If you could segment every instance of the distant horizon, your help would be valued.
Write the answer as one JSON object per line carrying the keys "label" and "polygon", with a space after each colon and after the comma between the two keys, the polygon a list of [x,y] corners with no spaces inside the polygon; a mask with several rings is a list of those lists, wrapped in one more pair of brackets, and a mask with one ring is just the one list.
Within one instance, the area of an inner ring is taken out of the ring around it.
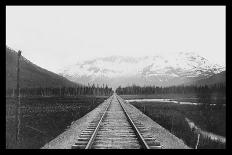
{"label": "distant horizon", "polygon": [[71,6],[6,6],[6,45],[15,50],[21,50],[23,56],[35,64],[50,71],[57,73],[58,70],[69,65],[101,57],[118,56],[142,57],[147,56],[154,56],[160,53],[166,53],[193,52],[205,58],[222,66],[225,66],[225,6]]}

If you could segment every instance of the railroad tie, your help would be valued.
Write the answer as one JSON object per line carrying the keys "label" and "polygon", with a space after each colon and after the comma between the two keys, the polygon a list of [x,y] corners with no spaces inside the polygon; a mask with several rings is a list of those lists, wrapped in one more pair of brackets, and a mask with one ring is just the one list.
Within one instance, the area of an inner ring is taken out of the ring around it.
{"label": "railroad tie", "polygon": [[152,137],[144,136],[144,133],[150,131],[142,124],[136,120],[136,117],[132,116],[127,111],[124,104],[123,99],[116,95],[113,95],[103,103],[104,105],[102,109],[94,120],[90,122],[86,130],[82,131],[77,141],[71,148],[74,149],[161,149],[162,147],[156,139]]}

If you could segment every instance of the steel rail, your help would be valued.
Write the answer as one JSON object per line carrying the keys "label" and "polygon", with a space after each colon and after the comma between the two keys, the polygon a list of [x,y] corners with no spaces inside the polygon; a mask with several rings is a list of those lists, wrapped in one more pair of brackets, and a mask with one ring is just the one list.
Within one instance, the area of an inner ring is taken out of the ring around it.
{"label": "steel rail", "polygon": [[109,104],[107,106],[99,122],[98,123],[97,127],[95,128],[94,132],[91,137],[86,146],[85,149],[91,149],[92,145],[97,134],[99,128],[106,113],[113,99],[113,95],[112,97]]}
{"label": "steel rail", "polygon": [[121,102],[118,98],[119,98],[118,94],[116,97],[122,108],[128,120],[135,132],[135,133],[137,136],[144,150],[145,149],[150,149],[150,148],[144,139],[136,126],[132,120],[124,107]]}

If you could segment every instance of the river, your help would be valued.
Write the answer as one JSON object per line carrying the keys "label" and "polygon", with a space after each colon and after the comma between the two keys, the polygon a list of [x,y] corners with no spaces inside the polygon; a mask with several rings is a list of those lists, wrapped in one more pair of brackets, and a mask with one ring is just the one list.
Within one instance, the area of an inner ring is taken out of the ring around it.
{"label": "river", "polygon": [[[226,142],[226,138],[222,136],[214,134],[215,133],[208,132],[203,130],[197,126],[194,122],[187,118],[185,118],[186,121],[191,129],[195,129],[194,132],[198,134],[199,134],[204,137],[208,137],[212,140],[216,141],[220,141],[220,142],[224,143]],[[199,105],[203,103],[186,102],[183,102],[177,101],[173,99],[133,99],[129,100],[125,100],[130,103],[131,102],[160,102],[169,103],[184,104],[195,105]],[[217,104],[210,104],[211,106],[215,106]],[[222,105],[225,106],[225,104]]]}

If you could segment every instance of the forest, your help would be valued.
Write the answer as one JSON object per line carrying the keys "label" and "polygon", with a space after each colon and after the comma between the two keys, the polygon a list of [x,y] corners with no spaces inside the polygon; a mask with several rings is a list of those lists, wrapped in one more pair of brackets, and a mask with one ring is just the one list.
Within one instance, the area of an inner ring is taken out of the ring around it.
{"label": "forest", "polygon": [[188,86],[181,85],[181,86],[160,87],[156,86],[142,86],[144,87],[134,85],[125,87],[122,88],[120,85],[116,90],[116,93],[120,95],[130,95],[147,94],[145,95],[152,94],[167,94],[171,93],[182,94],[196,93],[194,94],[205,94],[203,95],[215,93],[220,94],[225,94],[225,90],[226,88],[224,83],[217,83],[219,84],[209,85],[211,86],[206,85],[202,86],[196,86],[192,85]]}
{"label": "forest", "polygon": [[[20,91],[20,95],[21,97],[36,96],[76,96],[85,95],[102,96],[108,96],[112,94],[113,92],[112,88],[110,88],[106,85],[100,86],[99,88],[98,84],[96,87],[94,84],[92,86],[88,85],[88,86],[67,87],[53,88],[21,88]],[[9,97],[15,97],[17,93],[16,94],[16,89],[12,88],[6,90],[6,96]]]}

